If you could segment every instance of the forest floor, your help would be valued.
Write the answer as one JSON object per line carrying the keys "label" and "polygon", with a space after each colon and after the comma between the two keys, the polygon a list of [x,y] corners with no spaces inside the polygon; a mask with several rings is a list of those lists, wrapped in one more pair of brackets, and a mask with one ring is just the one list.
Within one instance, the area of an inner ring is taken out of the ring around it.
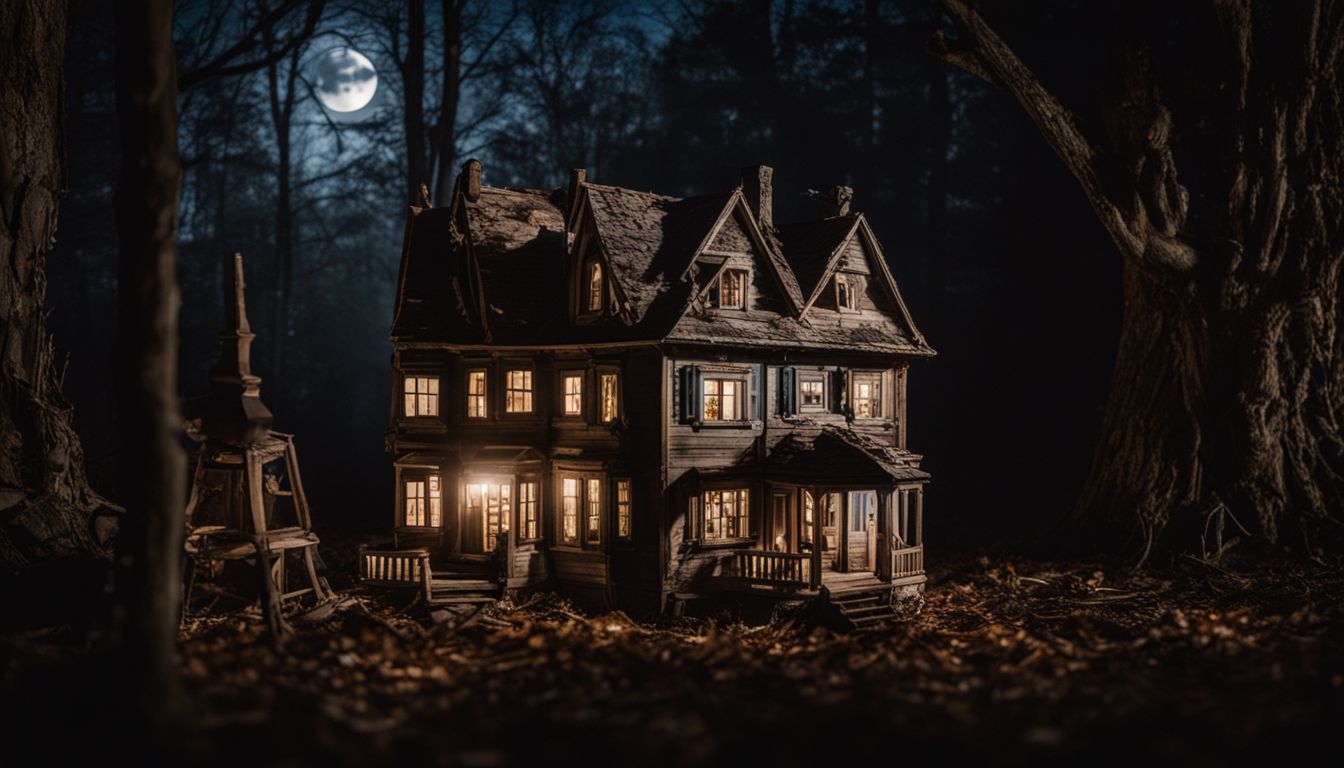
{"label": "forest floor", "polygon": [[[277,650],[265,640],[255,616],[244,613],[190,619],[184,628],[181,658],[197,757],[208,762],[343,765],[378,763],[479,766],[543,763],[682,765],[837,764],[840,756],[897,764],[914,755],[1001,763],[1145,760],[1221,766],[1339,752],[1344,738],[1344,571],[1309,563],[1234,570],[1193,560],[1139,573],[1087,564],[970,556],[933,566],[922,613],[880,631],[848,634],[783,622],[751,627],[722,616],[640,625],[617,613],[586,615],[554,597],[539,596],[523,607],[497,606],[467,617],[432,612],[406,598],[353,591],[341,609],[320,622],[297,626]],[[23,668],[59,670],[63,657],[48,644],[6,638],[3,647],[5,698],[25,691]]]}

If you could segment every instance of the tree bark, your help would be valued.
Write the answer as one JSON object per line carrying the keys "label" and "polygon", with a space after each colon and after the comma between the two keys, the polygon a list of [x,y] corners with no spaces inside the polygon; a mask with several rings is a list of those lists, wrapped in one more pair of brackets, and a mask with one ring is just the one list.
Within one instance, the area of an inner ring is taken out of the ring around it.
{"label": "tree bark", "polygon": [[177,396],[178,294],[174,270],[181,166],[177,148],[176,80],[171,0],[120,3],[116,17],[116,61],[119,128],[122,141],[122,169],[115,203],[120,254],[119,275],[118,373],[122,474],[125,479],[126,524],[119,548],[117,591],[124,611],[120,639],[128,675],[139,683],[137,707],[151,731],[165,731],[180,708],[180,694],[176,669],[176,633],[180,618],[181,558],[184,537],[185,457],[179,442],[183,424]]}
{"label": "tree bark", "polygon": [[82,446],[73,427],[72,410],[62,395],[60,377],[53,365],[54,348],[44,324],[46,283],[44,260],[55,240],[59,199],[63,196],[65,182],[63,62],[67,11],[63,3],[0,3],[0,260],[0,402],[0,575],[11,576],[74,560],[110,562],[108,545],[117,527],[110,508],[88,487]]}
{"label": "tree bark", "polygon": [[454,180],[453,164],[457,155],[456,123],[460,106],[462,15],[466,0],[443,0],[442,5],[444,35],[442,89],[439,116],[434,132],[434,143],[433,154],[435,159],[433,196],[436,205],[445,205],[450,197]]}
{"label": "tree bark", "polygon": [[284,401],[286,360],[295,257],[294,243],[292,129],[300,56],[303,51],[301,47],[293,50],[283,64],[274,64],[267,68],[268,97],[277,150],[276,173],[274,289],[275,298],[273,336],[271,340],[271,399],[281,408]]}
{"label": "tree bark", "polygon": [[[1155,548],[1221,555],[1233,537],[1296,543],[1309,554],[1344,546],[1337,512],[1344,501],[1344,440],[1339,429],[1344,403],[1344,334],[1340,334],[1344,233],[1338,212],[1344,202],[1344,102],[1341,98],[1344,9],[1318,2],[1286,4],[1218,3],[1193,20],[1207,40],[1185,40],[1189,71],[1155,73],[1143,48],[1135,45],[1115,61],[1122,92],[1103,108],[1110,144],[1102,151],[1079,131],[1071,116],[963,0],[942,0],[961,35],[960,46],[934,41],[948,59],[1003,87],[1021,104],[1077,179],[1124,258],[1124,317],[1112,388],[1104,410],[1101,439],[1074,517],[1103,541],[1131,541],[1145,556]],[[1167,102],[1158,75],[1186,77],[1180,101]],[[1197,186],[1191,192],[1178,180],[1177,147]]]}
{"label": "tree bark", "polygon": [[408,3],[407,54],[401,69],[404,92],[403,122],[407,157],[406,197],[409,204],[414,204],[420,199],[420,184],[427,184],[425,156],[424,89],[425,5],[423,0],[412,0]]}

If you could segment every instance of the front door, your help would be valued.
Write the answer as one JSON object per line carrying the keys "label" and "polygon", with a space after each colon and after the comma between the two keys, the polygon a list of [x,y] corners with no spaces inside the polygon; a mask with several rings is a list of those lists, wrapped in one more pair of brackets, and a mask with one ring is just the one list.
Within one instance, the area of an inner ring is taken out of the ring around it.
{"label": "front door", "polygon": [[877,499],[875,491],[853,491],[848,493],[846,506],[847,544],[847,570],[851,572],[872,570],[875,559],[875,543]]}
{"label": "front door", "polygon": [[499,533],[508,531],[512,508],[511,501],[512,481],[508,480],[487,479],[466,482],[461,526],[462,534],[462,553],[481,554],[495,550]]}

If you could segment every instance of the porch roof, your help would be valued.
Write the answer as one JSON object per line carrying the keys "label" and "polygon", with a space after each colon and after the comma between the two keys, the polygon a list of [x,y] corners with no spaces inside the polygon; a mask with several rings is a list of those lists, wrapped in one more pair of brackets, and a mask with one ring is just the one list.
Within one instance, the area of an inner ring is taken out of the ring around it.
{"label": "porch roof", "polygon": [[929,480],[931,476],[919,468],[920,456],[884,443],[870,436],[848,429],[824,426],[814,435],[792,433],[781,440],[769,451],[764,468],[767,477],[800,484],[829,485],[864,485],[884,486],[902,482],[921,482]]}

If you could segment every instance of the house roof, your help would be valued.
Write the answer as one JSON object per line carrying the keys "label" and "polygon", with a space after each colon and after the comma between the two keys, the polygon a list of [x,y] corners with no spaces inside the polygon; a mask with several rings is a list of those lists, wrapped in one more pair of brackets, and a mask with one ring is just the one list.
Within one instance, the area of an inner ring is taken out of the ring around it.
{"label": "house roof", "polygon": [[[451,205],[434,209],[410,209],[392,335],[397,340],[462,344],[533,346],[641,341],[799,349],[834,348],[888,354],[933,354],[910,323],[835,321],[798,314],[823,280],[835,253],[855,229],[859,214],[788,225],[775,232],[762,232],[738,191],[681,198],[593,183],[581,183],[572,212],[564,190],[481,187],[473,200],[459,189]],[[773,311],[754,309],[731,315],[689,312],[696,288],[702,288],[691,266],[725,221],[736,215],[785,300]],[[608,265],[622,317],[595,323],[575,323],[570,316],[569,261],[577,234],[588,227]],[[567,218],[575,231],[565,232]]]}
{"label": "house roof", "polygon": [[565,276],[563,253],[565,246],[563,192],[508,188],[483,188],[476,201],[466,203],[467,235],[470,240],[483,298],[484,328],[491,339],[524,337],[538,330],[564,325],[567,321],[564,286]]}
{"label": "house roof", "polygon": [[814,482],[820,484],[876,483],[929,480],[930,474],[918,468],[920,456],[884,443],[875,438],[851,429],[827,425],[811,435],[794,431],[778,442],[765,459],[766,472],[787,477],[797,482]]}
{"label": "house roof", "polygon": [[796,277],[804,302],[811,298],[820,282],[824,279],[832,256],[850,236],[859,217],[857,213],[824,219],[787,224],[779,228],[778,235],[784,256]]}
{"label": "house roof", "polygon": [[629,306],[632,318],[638,323],[660,298],[675,301],[686,293],[681,283],[681,275],[727,204],[730,195],[706,195],[682,199],[610,186],[588,183],[585,187],[594,222],[605,253]]}

